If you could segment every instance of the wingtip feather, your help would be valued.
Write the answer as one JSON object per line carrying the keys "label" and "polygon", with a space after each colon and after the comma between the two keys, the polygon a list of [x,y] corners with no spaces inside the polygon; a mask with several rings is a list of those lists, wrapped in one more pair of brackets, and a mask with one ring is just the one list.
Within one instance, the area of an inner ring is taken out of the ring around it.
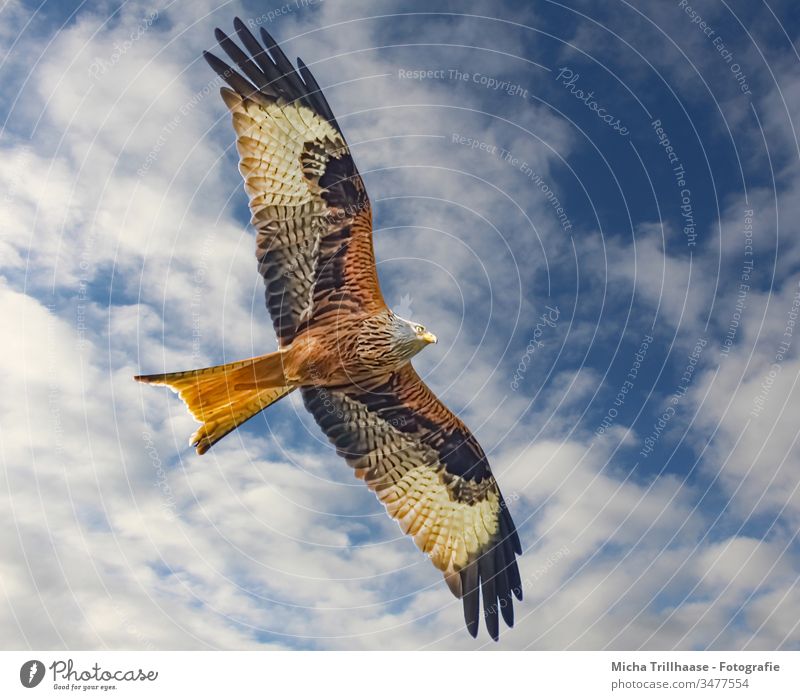
{"label": "wingtip feather", "polygon": [[463,596],[463,608],[465,623],[469,634],[476,639],[479,630],[480,610],[480,605],[477,566],[474,562],[461,572]]}

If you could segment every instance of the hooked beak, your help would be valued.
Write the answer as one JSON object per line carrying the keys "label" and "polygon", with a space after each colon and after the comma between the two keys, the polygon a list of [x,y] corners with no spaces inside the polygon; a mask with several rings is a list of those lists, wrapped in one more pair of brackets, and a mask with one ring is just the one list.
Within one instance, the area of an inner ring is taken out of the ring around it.
{"label": "hooked beak", "polygon": [[427,331],[422,334],[421,339],[425,342],[431,344],[436,344],[438,341],[437,337],[429,331]]}

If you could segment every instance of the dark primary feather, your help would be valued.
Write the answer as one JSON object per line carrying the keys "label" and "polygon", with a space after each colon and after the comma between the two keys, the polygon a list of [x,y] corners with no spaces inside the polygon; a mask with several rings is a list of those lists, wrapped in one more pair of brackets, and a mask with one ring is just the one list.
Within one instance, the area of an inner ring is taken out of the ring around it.
{"label": "dark primary feather", "polygon": [[297,61],[301,77],[308,88],[308,96],[314,105],[318,113],[323,116],[341,132],[334,115],[321,89],[313,75],[302,60],[298,57]]}
{"label": "dark primary feather", "polygon": [[[235,90],[246,97],[257,90],[274,97],[281,96],[289,102],[298,101],[313,110],[332,124],[339,130],[331,111],[313,77],[313,87],[309,88],[291,64],[285,54],[268,32],[262,28],[261,33],[266,47],[261,45],[239,18],[235,18],[234,26],[241,41],[250,53],[250,57],[218,27],[215,31],[215,36],[219,44],[228,56],[253,84],[248,83],[225,63],[209,52],[203,52],[204,56],[214,70]],[[303,65],[304,71],[310,76],[310,71]]]}
{"label": "dark primary feather", "polygon": [[276,65],[279,72],[281,73],[285,80],[298,95],[302,94],[304,100],[308,106],[312,106],[307,99],[307,89],[300,79],[291,63],[288,59],[283,51],[274,39],[265,28],[261,27],[260,31],[262,39]]}

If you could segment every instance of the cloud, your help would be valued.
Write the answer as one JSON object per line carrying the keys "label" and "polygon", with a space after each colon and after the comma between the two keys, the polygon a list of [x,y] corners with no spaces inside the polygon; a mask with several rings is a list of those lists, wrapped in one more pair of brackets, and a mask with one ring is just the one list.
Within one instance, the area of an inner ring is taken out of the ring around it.
{"label": "cloud", "polygon": [[[385,297],[434,329],[442,342],[416,362],[435,391],[467,421],[486,448],[527,550],[520,561],[526,597],[499,649],[795,648],[798,503],[794,379],[800,369],[794,335],[763,402],[756,404],[790,317],[796,286],[796,246],[783,231],[794,215],[797,174],[791,115],[796,89],[789,50],[769,51],[780,75],[770,84],[752,46],[736,49],[762,88],[744,108],[727,68],[677,9],[652,8],[655,22],[688,52],[691,64],[665,42],[637,46],[685,101],[688,114],[709,104],[695,67],[719,96],[737,145],[733,156],[720,120],[669,128],[691,174],[700,245],[689,251],[682,236],[678,193],[649,121],[618,85],[601,96],[630,122],[632,149],[553,79],[552,67],[574,58],[586,85],[601,90],[614,76],[541,31],[550,25],[627,82],[636,96],[671,124],[672,98],[652,87],[652,68],[601,27],[544,7],[521,15],[507,6],[451,15],[375,14],[371,4],[319,2],[272,17],[260,8],[193,4],[192,14],[133,2],[108,17],[102,7],[85,8],[62,26],[55,11],[43,17],[13,2],[3,12],[3,88],[9,116],[0,149],[0,312],[10,330],[0,348],[3,500],[1,644],[4,648],[293,648],[348,649],[481,648],[464,632],[461,605],[317,430],[295,394],[198,459],[185,442],[195,424],[172,394],[134,384],[131,375],[239,359],[274,348],[228,121],[214,77],[199,57],[217,24],[228,30],[234,15],[265,26],[313,68],[345,130],[375,204],[377,256]],[[685,370],[688,354],[700,336],[710,339],[675,417],[649,461],[636,457]],[[734,316],[745,242],[742,211],[754,209],[756,273],[728,353],[719,350]],[[594,432],[623,384],[641,337],[655,327],[656,339],[614,424],[601,436]],[[627,14],[605,24],[628,40],[648,22]],[[402,78],[399,69],[439,71],[442,77]],[[546,308],[558,308],[557,322],[535,330]],[[729,20],[722,11],[706,13],[722,33]],[[735,183],[739,161],[748,177],[746,194]],[[554,196],[572,225],[565,229]]]}

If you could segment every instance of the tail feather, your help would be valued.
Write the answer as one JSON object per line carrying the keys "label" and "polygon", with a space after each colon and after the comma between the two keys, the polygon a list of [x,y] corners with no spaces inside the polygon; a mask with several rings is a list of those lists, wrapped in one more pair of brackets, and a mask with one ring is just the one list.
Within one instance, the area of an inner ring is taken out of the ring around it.
{"label": "tail feather", "polygon": [[188,371],[133,377],[139,382],[168,386],[179,395],[192,415],[201,425],[190,438],[190,444],[195,446],[198,454],[204,454],[210,447],[250,418],[292,391],[295,387],[290,385],[284,377],[282,363],[282,350],[270,354],[228,364]]}

